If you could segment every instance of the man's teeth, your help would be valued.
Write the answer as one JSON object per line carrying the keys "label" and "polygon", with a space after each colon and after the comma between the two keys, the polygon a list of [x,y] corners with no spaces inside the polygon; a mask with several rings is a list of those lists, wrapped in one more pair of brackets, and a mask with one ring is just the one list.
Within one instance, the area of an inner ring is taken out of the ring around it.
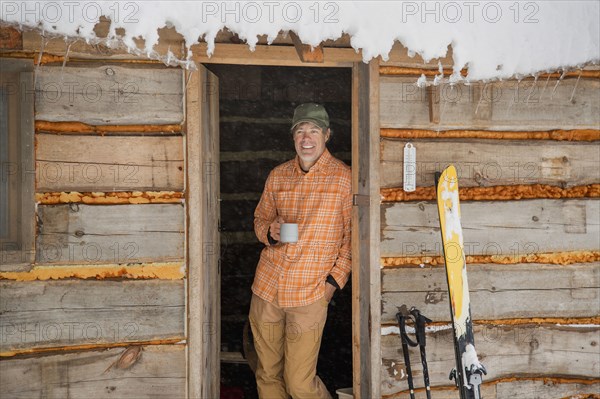
{"label": "man's teeth", "polygon": [[302,146],[302,148],[307,149],[314,148],[314,146]]}

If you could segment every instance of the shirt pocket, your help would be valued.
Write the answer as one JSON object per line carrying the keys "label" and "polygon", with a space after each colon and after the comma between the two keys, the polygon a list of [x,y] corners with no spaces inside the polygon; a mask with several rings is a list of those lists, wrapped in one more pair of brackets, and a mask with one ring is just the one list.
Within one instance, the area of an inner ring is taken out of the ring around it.
{"label": "shirt pocket", "polygon": [[296,214],[297,210],[293,209],[294,206],[298,207],[297,201],[294,201],[294,192],[290,191],[278,191],[274,193],[275,204],[278,215],[282,217],[285,222],[292,223],[296,223]]}
{"label": "shirt pocket", "polygon": [[333,265],[338,256],[339,252],[339,246],[337,242],[327,242],[314,246],[313,257],[314,262],[322,264]]}

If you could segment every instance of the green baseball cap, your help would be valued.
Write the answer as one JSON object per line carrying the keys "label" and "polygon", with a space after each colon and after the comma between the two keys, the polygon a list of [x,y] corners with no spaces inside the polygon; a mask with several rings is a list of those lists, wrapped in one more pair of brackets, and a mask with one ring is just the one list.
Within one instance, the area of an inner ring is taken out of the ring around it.
{"label": "green baseball cap", "polygon": [[327,112],[323,106],[319,104],[313,103],[305,103],[296,107],[293,118],[292,125],[292,130],[300,123],[305,122],[309,122],[313,123],[323,129],[327,129],[329,126],[329,117]]}

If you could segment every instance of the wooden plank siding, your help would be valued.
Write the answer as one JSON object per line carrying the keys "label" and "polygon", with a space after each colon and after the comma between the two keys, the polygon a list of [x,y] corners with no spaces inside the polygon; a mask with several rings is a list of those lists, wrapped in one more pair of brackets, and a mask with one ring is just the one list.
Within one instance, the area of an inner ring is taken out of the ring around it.
{"label": "wooden plank siding", "polygon": [[[516,255],[581,250],[597,250],[599,246],[600,228],[600,202],[596,199],[574,199],[568,200],[540,199],[538,200],[506,201],[467,201],[461,203],[462,222],[465,244],[465,254],[470,255]],[[383,257],[420,256],[432,256],[441,255],[441,242],[437,206],[432,202],[410,202],[381,205],[382,230],[381,235],[381,253]]]}
{"label": "wooden plank siding", "polygon": [[142,136],[129,137],[107,136],[66,136],[50,134],[36,134],[36,163],[37,191],[85,191],[106,192],[122,190],[183,191],[183,138],[179,136],[166,137]]}
{"label": "wooden plank siding", "polygon": [[96,125],[123,124],[170,124],[181,123],[183,119],[183,82],[181,69],[139,65],[132,66],[114,65],[100,66],[42,66],[36,73],[36,119],[53,122],[64,121],[76,121]]}
{"label": "wooden plank siding", "polygon": [[53,355],[40,357],[13,359],[5,359],[0,362],[0,374],[2,378],[2,391],[3,397],[18,399],[45,398],[64,398],[68,399],[105,397],[136,398],[140,397],[161,399],[166,397],[181,398],[185,396],[185,353],[183,345],[153,346],[143,346],[141,355],[131,367],[122,369],[115,364],[125,352],[126,348],[116,348],[107,350]]}
{"label": "wooden plank siding", "polygon": [[592,397],[600,392],[600,382],[587,381],[568,382],[570,380],[550,379],[544,380],[540,378],[535,380],[519,380],[508,382],[503,382],[496,384],[496,398],[501,399],[519,399],[523,398],[532,399],[546,399],[551,397],[558,398],[581,398]]}
{"label": "wooden plank siding", "polygon": [[[471,200],[460,201],[466,255],[515,257],[511,264],[467,264],[477,350],[480,360],[488,368],[481,394],[486,398],[532,398],[587,397],[598,392],[600,368],[599,332],[600,262],[581,259],[578,264],[560,265],[521,262],[542,262],[556,255],[598,250],[600,246],[600,202],[597,198],[597,186],[600,181],[600,156],[597,133],[600,126],[600,80],[571,76],[559,81],[556,75],[548,79],[450,85],[444,84],[434,89],[416,87],[416,76],[381,76],[380,125],[386,136],[381,136],[380,184],[388,202],[381,205],[381,257],[427,260],[442,255],[438,214],[433,191],[434,173],[453,163],[458,169],[460,186]],[[401,306],[416,307],[438,324],[428,329],[427,351],[434,398],[455,398],[459,395],[447,375],[455,365],[450,320],[445,267],[425,264],[382,268],[382,396],[389,398],[409,398],[400,337],[388,332],[397,330],[395,316]],[[403,148],[408,141],[415,145],[417,154],[416,176],[417,192],[393,194],[403,186]],[[422,388],[422,373],[418,350],[411,350],[414,383]],[[520,200],[528,189],[538,193]],[[404,134],[406,138],[393,138],[393,134]],[[416,398],[426,398],[421,389]]]}
{"label": "wooden plank siding", "polygon": [[381,88],[380,123],[382,128],[403,128],[440,130],[455,129],[522,130],[573,129],[597,129],[600,124],[600,98],[597,94],[600,89],[600,80],[568,78],[557,83],[557,78],[551,78],[546,86],[546,81],[508,81],[470,84],[444,85],[440,86],[439,123],[434,123],[430,121],[427,89],[416,87],[416,77],[380,76]]}
{"label": "wooden plank siding", "polygon": [[[598,342],[599,326],[552,326],[544,325],[502,326],[475,325],[474,330],[478,353],[481,361],[488,366],[485,382],[506,377],[540,375],[554,376],[567,375],[579,378],[592,379],[597,378],[600,373]],[[448,373],[455,365],[452,331],[450,327],[427,333],[427,348],[429,372],[432,386],[448,386],[453,384],[448,380]],[[405,369],[399,336],[395,334],[382,335],[382,396],[390,395],[407,389]],[[422,371],[417,350],[411,350],[411,362],[415,385],[422,388]]]}
{"label": "wooden plank siding", "polygon": [[[567,266],[538,264],[496,265],[468,265],[469,288],[471,297],[471,309],[474,320],[498,320],[502,319],[547,317],[578,318],[598,316],[600,295],[600,262]],[[382,272],[382,323],[395,323],[395,315],[402,305],[415,306],[425,315],[436,322],[450,322],[446,276],[444,266],[440,267],[410,268],[385,268]]]}
{"label": "wooden plank siding", "polygon": [[138,281],[117,281],[61,280],[59,281],[46,281],[20,282],[6,281],[0,282],[0,314],[2,314],[2,341],[0,345],[2,353],[23,349],[65,347],[87,344],[96,344],[146,341],[170,338],[184,338],[184,321],[185,317],[184,284],[183,280],[163,281],[156,280]]}
{"label": "wooden plank siding", "polygon": [[[434,186],[434,172],[441,172],[448,164],[454,164],[457,169],[460,187],[486,187],[503,185],[544,184],[567,187],[600,183],[600,151],[597,143],[550,141],[527,141],[460,139],[421,139],[410,141],[416,149],[417,158],[416,173],[416,183],[418,187]],[[401,187],[403,183],[403,148],[408,140],[383,139],[381,145],[382,160],[381,165],[381,187]]]}
{"label": "wooden plank siding", "polygon": [[111,205],[93,205],[70,204],[66,205],[38,205],[38,234],[36,250],[37,263],[80,263],[133,263],[157,261],[174,261],[184,259],[184,207],[180,204]]}

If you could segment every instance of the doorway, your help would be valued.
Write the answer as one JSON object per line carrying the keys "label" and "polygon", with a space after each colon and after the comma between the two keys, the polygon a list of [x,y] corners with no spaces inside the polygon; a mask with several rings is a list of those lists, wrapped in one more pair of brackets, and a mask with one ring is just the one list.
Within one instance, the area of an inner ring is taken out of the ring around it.
{"label": "doorway", "polygon": [[[253,215],[269,172],[276,166],[294,157],[295,153],[289,129],[294,108],[303,102],[317,102],[324,105],[330,115],[333,134],[328,146],[331,154],[351,165],[352,73],[351,68],[315,68],[211,64],[206,67],[219,78],[219,107],[221,263],[221,391],[223,396],[257,398],[254,376],[243,356],[244,348],[243,332],[249,309],[254,272],[263,246],[256,238],[253,231]],[[336,389],[352,386],[352,289],[350,280],[344,290],[337,293],[330,306],[317,368],[318,373],[334,397]]]}

